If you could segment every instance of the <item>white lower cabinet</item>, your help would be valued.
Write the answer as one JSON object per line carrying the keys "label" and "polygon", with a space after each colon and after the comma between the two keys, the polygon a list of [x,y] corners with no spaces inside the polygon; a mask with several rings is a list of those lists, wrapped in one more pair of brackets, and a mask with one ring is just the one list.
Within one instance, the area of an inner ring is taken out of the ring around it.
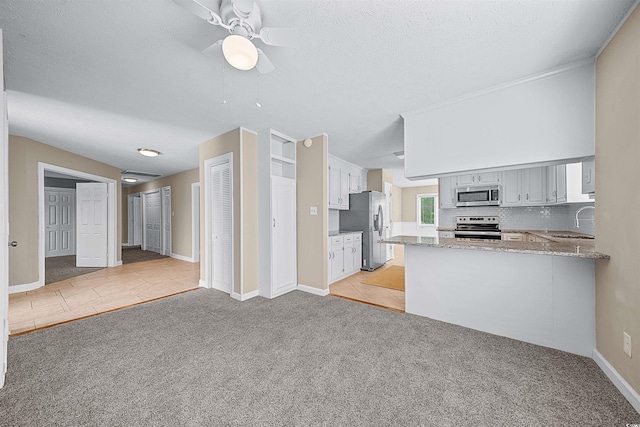
{"label": "white lower cabinet", "polygon": [[332,283],[357,272],[362,268],[362,233],[350,233],[329,237],[329,252],[328,256],[329,274],[329,283]]}

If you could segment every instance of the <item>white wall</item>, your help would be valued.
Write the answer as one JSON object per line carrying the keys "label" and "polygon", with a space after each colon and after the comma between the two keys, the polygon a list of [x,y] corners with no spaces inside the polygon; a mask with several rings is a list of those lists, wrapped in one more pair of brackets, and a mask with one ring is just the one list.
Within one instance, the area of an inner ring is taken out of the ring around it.
{"label": "white wall", "polygon": [[532,78],[454,100],[417,112],[404,114],[405,162],[405,174],[407,178],[432,177],[456,172],[582,158],[594,155],[594,108],[595,64],[591,61],[574,67]]}

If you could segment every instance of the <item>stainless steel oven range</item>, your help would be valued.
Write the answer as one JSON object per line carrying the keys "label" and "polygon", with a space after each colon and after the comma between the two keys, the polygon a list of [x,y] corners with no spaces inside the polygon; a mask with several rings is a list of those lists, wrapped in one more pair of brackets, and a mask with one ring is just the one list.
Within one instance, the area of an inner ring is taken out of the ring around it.
{"label": "stainless steel oven range", "polygon": [[498,217],[492,216],[458,216],[456,219],[456,228],[454,232],[456,240],[461,241],[497,241],[501,240],[501,232]]}

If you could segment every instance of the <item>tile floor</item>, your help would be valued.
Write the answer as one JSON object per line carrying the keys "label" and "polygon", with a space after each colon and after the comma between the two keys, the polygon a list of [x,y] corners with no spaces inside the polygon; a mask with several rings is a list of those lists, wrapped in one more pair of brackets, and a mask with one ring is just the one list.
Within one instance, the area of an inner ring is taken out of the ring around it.
{"label": "tile floor", "polygon": [[387,262],[384,266],[380,267],[373,272],[361,271],[355,274],[330,285],[330,295],[346,298],[387,308],[397,311],[405,312],[405,292],[373,285],[362,283],[367,277],[387,268],[393,265],[404,266],[404,245],[394,245],[394,259]]}
{"label": "tile floor", "polygon": [[128,306],[197,288],[200,274],[199,263],[192,263],[168,258],[104,269],[84,275],[46,285],[36,290],[9,295],[9,326],[10,334],[17,334]]}

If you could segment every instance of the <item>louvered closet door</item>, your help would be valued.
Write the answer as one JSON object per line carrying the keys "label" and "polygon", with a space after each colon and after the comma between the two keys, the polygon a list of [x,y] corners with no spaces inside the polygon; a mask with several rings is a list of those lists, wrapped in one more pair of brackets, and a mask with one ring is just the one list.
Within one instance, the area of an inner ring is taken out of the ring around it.
{"label": "louvered closet door", "polygon": [[145,250],[161,253],[161,221],[160,192],[153,192],[155,193],[144,194],[144,232]]}
{"label": "louvered closet door", "polygon": [[224,164],[211,167],[211,175],[212,231],[212,260],[211,264],[212,268],[213,287],[228,293],[231,293],[232,271],[232,212],[231,173],[229,163]]}

